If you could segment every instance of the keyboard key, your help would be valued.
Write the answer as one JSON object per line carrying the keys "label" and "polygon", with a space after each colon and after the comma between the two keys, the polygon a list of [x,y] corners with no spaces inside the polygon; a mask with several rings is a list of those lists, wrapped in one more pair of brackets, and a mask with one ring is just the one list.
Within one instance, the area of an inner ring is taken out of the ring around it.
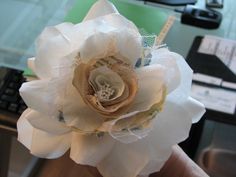
{"label": "keyboard key", "polygon": [[8,88],[5,90],[5,94],[8,95],[13,95],[17,92],[15,90]]}
{"label": "keyboard key", "polygon": [[22,114],[27,107],[26,105],[21,105],[18,111],[18,114]]}
{"label": "keyboard key", "polygon": [[17,112],[18,108],[18,104],[12,103],[11,103],[8,108],[9,111],[13,112]]}
{"label": "keyboard key", "polygon": [[5,82],[3,79],[0,83],[0,88],[2,88],[4,86]]}
{"label": "keyboard key", "polygon": [[20,77],[15,75],[16,76],[13,76],[11,80],[14,82],[18,83],[19,82],[21,78]]}
{"label": "keyboard key", "polygon": [[8,102],[0,100],[0,108],[2,109],[6,109],[8,105]]}
{"label": "keyboard key", "polygon": [[21,97],[19,103],[19,104],[24,105],[25,105],[25,103]]}
{"label": "keyboard key", "polygon": [[18,83],[10,82],[8,86],[10,87],[8,88],[17,89],[18,89],[20,85]]}
{"label": "keyboard key", "polygon": [[11,102],[16,102],[17,100],[17,96],[15,95],[16,96],[11,96],[4,94],[1,96],[1,100]]}

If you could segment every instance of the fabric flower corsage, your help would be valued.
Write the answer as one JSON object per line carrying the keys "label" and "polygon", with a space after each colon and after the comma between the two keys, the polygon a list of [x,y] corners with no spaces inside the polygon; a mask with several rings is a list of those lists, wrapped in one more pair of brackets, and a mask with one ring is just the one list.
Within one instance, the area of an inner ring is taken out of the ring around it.
{"label": "fabric flower corsage", "polygon": [[32,154],[45,158],[57,158],[70,149],[70,156],[76,163],[89,165],[97,167],[101,174],[105,177],[134,177],[138,175],[147,175],[160,169],[170,155],[172,146],[187,138],[191,124],[198,121],[204,112],[204,106],[189,96],[192,76],[192,71],[181,56],[168,50],[154,45],[148,46],[134,24],[118,13],[115,7],[106,0],[99,0],[92,7],[83,21],[79,24],[63,23],[56,26],[46,28],[36,40],[36,56],[28,61],[30,67],[40,79],[24,83],[20,89],[20,94],[29,108],[21,116],[17,124],[18,132],[18,140],[28,148]]}

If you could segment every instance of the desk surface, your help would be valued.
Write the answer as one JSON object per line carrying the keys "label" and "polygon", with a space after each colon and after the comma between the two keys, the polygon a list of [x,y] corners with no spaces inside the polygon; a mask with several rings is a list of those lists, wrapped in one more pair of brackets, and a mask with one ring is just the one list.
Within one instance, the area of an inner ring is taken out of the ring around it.
{"label": "desk surface", "polygon": [[[223,15],[223,19],[221,24],[219,28],[215,30],[207,30],[186,25],[181,24],[179,18],[178,19],[175,23],[173,27],[170,31],[165,41],[167,43],[171,50],[175,51],[175,52],[179,53],[185,57],[187,56],[187,53],[196,35],[197,36],[203,36],[207,34],[209,34],[231,39],[236,40],[236,19],[235,21],[236,12],[234,8],[236,4],[236,0],[226,0],[228,1],[224,1],[224,8],[220,10],[219,10]],[[204,2],[199,0],[198,4],[200,7],[204,7]]]}
{"label": "desk surface", "polygon": [[34,42],[36,38],[45,26],[58,24],[63,21],[65,16],[72,5],[73,0],[35,0],[26,0],[28,1],[20,0],[19,1],[13,0],[1,0],[0,3],[0,61],[0,65],[7,66],[19,69],[23,69],[27,67],[26,62],[27,58],[34,55],[35,52],[34,47]]}
{"label": "desk surface", "polygon": [[[2,0],[0,3],[0,23],[1,21],[0,30],[0,65],[8,66],[20,69],[26,68],[26,59],[31,56],[33,56],[35,52],[34,47],[34,42],[36,38],[45,26],[58,24],[63,21],[65,16],[73,4],[74,0],[63,0],[59,1],[55,0],[34,0],[26,1]],[[222,23],[219,29],[215,30],[206,30],[185,25],[180,23],[180,15],[169,9],[159,5],[155,5],[156,11],[165,12],[168,14],[174,14],[177,18],[173,26],[169,32],[164,42],[168,45],[170,49],[186,57],[188,51],[195,36],[199,35],[212,34],[232,39],[236,39],[236,22],[235,18],[236,14],[234,7],[236,3],[234,0],[224,1],[224,8],[220,11],[224,14]],[[122,1],[143,5],[141,6],[154,6],[153,2],[146,5],[141,1],[129,0],[119,0]],[[198,0],[198,6],[204,6],[204,0]],[[146,14],[141,14],[140,17]]]}

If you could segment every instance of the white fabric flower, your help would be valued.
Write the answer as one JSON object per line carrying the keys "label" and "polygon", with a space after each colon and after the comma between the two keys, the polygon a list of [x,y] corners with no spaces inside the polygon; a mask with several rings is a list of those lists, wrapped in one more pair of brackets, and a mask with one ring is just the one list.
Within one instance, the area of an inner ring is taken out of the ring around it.
{"label": "white fabric flower", "polygon": [[96,166],[104,177],[134,177],[138,175],[147,175],[160,169],[171,153],[171,147],[187,138],[191,124],[198,121],[204,112],[204,106],[189,96],[192,76],[192,71],[181,56],[165,49],[151,49],[151,65],[135,68],[135,64],[142,55],[141,37],[135,25],[119,14],[113,5],[105,0],[99,0],[90,10],[82,23],[76,25],[65,23],[52,27],[46,28],[38,38],[36,57],[29,60],[29,64],[39,78],[39,80],[24,83],[20,89],[20,94],[29,108],[21,116],[17,124],[18,132],[18,140],[22,143],[35,155],[46,158],[56,158],[62,155],[70,148],[70,156],[76,163]]}

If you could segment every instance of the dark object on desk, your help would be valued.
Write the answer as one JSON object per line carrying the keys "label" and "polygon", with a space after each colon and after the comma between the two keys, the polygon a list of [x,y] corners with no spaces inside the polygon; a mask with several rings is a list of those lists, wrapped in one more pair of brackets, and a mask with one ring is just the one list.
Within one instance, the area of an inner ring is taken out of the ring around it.
{"label": "dark object on desk", "polygon": [[181,22],[184,24],[186,24],[203,28],[210,29],[214,29],[218,28],[221,22],[222,18],[222,14],[219,12],[212,10],[210,10],[200,9],[196,7],[191,5],[187,5],[184,9],[183,11],[178,11],[181,12],[182,12],[181,18]]}
{"label": "dark object on desk", "polygon": [[[199,36],[194,39],[194,40],[190,49],[187,56],[187,62],[193,70],[195,72],[213,76],[221,78],[224,80],[231,82],[236,82],[236,77],[232,71],[219,59],[215,56],[201,53],[197,52],[200,45],[203,38],[203,37]],[[236,125],[236,116],[235,114],[233,115],[220,112],[207,109],[206,113],[204,115],[201,120],[197,123],[192,125],[189,136],[186,140],[179,144],[181,147],[190,158],[194,159],[202,133],[203,128],[205,119]]]}
{"label": "dark object on desk", "polygon": [[223,8],[223,0],[206,0],[206,7],[213,8]]}
{"label": "dark object on desk", "polygon": [[145,0],[148,1],[158,3],[166,5],[175,6],[182,6],[188,4],[194,4],[198,1],[196,0]]}
{"label": "dark object on desk", "polygon": [[24,72],[17,70],[4,67],[0,67],[0,125],[2,125],[7,126],[12,128],[16,128],[16,123],[20,115],[27,107],[24,102],[21,98],[18,91],[21,85],[25,80],[22,74]]}
{"label": "dark object on desk", "polygon": [[[204,74],[216,77],[221,78],[225,81],[236,83],[236,76],[220,59],[216,56],[207,54],[199,53],[198,50],[199,47],[203,38],[203,37],[199,36],[195,38],[187,56],[187,62],[193,70],[195,72]],[[208,119],[225,123],[233,124],[236,125],[236,112],[233,114],[229,114],[212,110],[207,109],[205,116]]]}

